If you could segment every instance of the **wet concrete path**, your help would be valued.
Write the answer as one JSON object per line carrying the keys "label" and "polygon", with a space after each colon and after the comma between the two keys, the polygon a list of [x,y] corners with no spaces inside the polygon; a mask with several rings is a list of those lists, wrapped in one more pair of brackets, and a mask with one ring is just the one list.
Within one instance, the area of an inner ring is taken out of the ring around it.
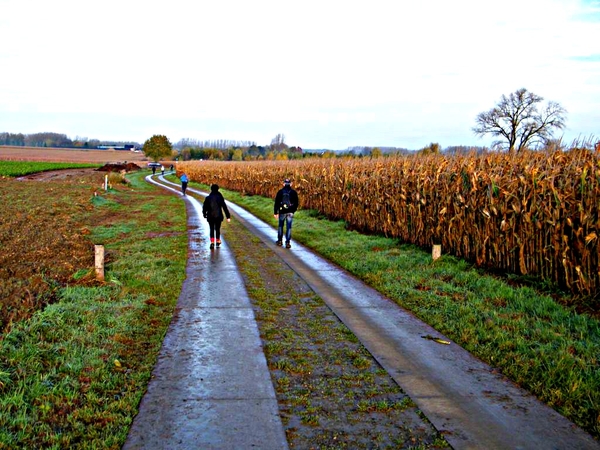
{"label": "wet concrete path", "polygon": [[[585,432],[455,344],[441,345],[420,337],[429,334],[448,339],[354,277],[295,242],[291,251],[274,245],[275,232],[272,227],[259,220],[241,208],[228,202],[228,206],[236,219],[240,221],[288,264],[292,270],[299,274],[353,332],[378,361],[418,406],[455,449],[600,449],[600,444]],[[257,448],[266,448],[264,442]],[[177,185],[165,182],[177,189]]]}
{"label": "wet concrete path", "polygon": [[186,199],[189,241],[187,273],[173,318],[162,346],[148,389],[141,402],[139,412],[134,421],[123,449],[287,449],[287,443],[280,418],[276,398],[251,305],[233,257],[224,240],[222,247],[209,252],[208,245],[208,226],[201,214],[201,203],[189,195]]}

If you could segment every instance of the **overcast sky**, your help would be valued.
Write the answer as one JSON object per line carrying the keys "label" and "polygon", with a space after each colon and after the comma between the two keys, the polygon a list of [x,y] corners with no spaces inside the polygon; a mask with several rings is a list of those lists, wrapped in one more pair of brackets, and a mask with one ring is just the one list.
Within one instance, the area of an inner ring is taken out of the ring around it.
{"label": "overcast sky", "polygon": [[493,139],[475,137],[472,131],[478,113],[491,109],[502,97],[522,88],[561,104],[568,112],[566,129],[557,135],[567,141],[600,136],[600,0],[505,0],[499,3],[474,0],[403,2],[399,0],[217,0],[108,0],[89,2],[78,0],[0,0],[0,132],[29,133],[48,131],[93,139],[143,142],[154,134],[164,134],[174,143],[183,138],[202,140],[222,139],[252,141],[265,146],[280,132],[288,144],[308,148],[346,149],[351,146],[389,146],[417,149],[436,141],[444,148],[451,145],[489,145]]}

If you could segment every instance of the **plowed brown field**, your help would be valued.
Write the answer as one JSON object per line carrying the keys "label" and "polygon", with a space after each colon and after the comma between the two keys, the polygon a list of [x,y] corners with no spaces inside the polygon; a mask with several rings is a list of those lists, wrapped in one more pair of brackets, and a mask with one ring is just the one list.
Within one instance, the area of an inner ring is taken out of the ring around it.
{"label": "plowed brown field", "polygon": [[27,147],[20,147],[0,146],[0,160],[19,160],[34,161],[57,162],[105,163],[131,161],[143,166],[149,159],[142,153],[120,150],[96,150],[53,148]]}

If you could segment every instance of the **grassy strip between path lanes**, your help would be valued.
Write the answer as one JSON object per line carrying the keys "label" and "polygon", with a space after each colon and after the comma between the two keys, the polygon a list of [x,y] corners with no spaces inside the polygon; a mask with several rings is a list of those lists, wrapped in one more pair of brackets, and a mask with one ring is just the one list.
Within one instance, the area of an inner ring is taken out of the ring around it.
{"label": "grassy strip between path lanes", "polygon": [[[410,245],[402,245],[396,240],[378,236],[369,236],[346,230],[344,223],[325,220],[313,212],[300,210],[296,215],[293,227],[293,239],[303,243],[360,278],[489,364],[500,369],[507,376],[596,437],[600,438],[600,321],[590,316],[579,314],[559,304],[551,297],[528,287],[514,287],[504,280],[482,273],[463,261],[446,255],[433,263],[429,253]],[[266,222],[275,226],[272,200],[256,196],[243,196],[236,192],[222,190],[226,199],[242,206]]]}
{"label": "grassy strip between path lanes", "polygon": [[46,162],[16,161],[0,161],[0,176],[9,177],[17,177],[35,173],[53,170],[76,168],[90,168],[99,167],[101,164],[79,163],[68,163]]}
{"label": "grassy strip between path lanes", "polygon": [[[130,186],[119,186],[89,200],[94,206],[86,217],[92,243],[105,245],[107,257],[106,282],[67,287],[60,290],[58,301],[37,312],[29,319],[16,323],[0,343],[0,448],[105,448],[119,449],[123,443],[149,379],[161,344],[173,312],[185,274],[187,255],[187,230],[184,204],[180,199],[143,182],[141,173],[130,177],[133,181]],[[41,182],[39,201],[44,202],[48,188]],[[73,278],[85,277],[90,268],[81,268]]]}

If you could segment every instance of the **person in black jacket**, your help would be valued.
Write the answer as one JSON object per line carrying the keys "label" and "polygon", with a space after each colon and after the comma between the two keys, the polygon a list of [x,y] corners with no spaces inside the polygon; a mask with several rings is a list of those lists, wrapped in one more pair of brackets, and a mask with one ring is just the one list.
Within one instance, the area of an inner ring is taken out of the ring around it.
{"label": "person in black jacket", "polygon": [[203,205],[203,216],[208,220],[210,231],[210,247],[211,249],[215,248],[215,242],[217,249],[221,244],[220,233],[221,225],[224,219],[223,210],[228,222],[230,222],[230,214],[223,196],[219,191],[219,187],[216,183],[211,186],[211,192],[205,199]]}
{"label": "person in black jacket", "polygon": [[291,248],[291,233],[294,214],[296,212],[299,205],[298,193],[292,188],[290,179],[284,179],[284,187],[277,192],[274,205],[274,217],[279,219],[277,245],[282,247],[282,244],[284,221],[286,225],[286,232],[285,236],[286,240],[286,248]]}

